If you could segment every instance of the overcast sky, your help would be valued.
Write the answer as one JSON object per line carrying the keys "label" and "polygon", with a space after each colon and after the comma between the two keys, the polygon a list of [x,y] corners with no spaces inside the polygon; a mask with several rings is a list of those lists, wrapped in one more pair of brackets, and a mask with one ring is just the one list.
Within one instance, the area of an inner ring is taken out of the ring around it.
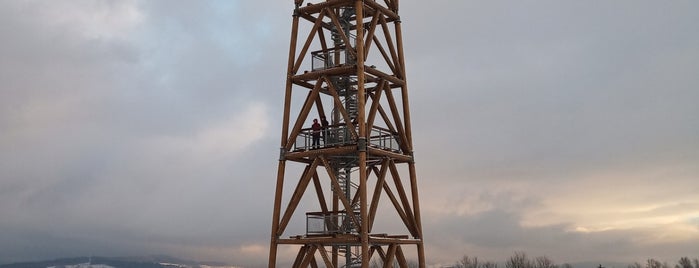
{"label": "overcast sky", "polygon": [[[532,256],[547,255],[556,262],[605,261],[631,262],[654,258],[674,264],[681,256],[699,257],[699,39],[699,2],[695,1],[401,1],[414,138],[428,264],[452,263],[464,254],[500,262],[517,250]],[[112,256],[166,254],[190,259],[224,261],[251,266],[266,265],[276,175],[286,67],[293,0],[240,1],[0,1],[0,263],[86,255]]]}

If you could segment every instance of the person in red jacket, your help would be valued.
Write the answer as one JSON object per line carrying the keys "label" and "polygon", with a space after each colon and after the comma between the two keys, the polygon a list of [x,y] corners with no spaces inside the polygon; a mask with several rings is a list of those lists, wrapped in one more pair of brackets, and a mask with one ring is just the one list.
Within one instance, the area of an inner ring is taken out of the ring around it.
{"label": "person in red jacket", "polygon": [[313,119],[313,123],[311,128],[312,132],[312,147],[315,148],[319,146],[320,137],[321,133],[321,126],[318,122],[318,119]]}

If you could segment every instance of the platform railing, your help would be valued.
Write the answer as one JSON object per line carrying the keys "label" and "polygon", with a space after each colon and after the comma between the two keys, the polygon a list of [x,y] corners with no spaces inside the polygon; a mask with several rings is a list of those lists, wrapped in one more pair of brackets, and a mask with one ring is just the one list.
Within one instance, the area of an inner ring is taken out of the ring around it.
{"label": "platform railing", "polygon": [[[313,130],[309,128],[303,129],[301,131],[297,137],[294,146],[294,151],[316,149],[354,144],[357,143],[351,139],[351,133],[349,129],[346,125],[333,125],[325,128],[318,132],[318,140],[317,144],[313,145]],[[387,129],[375,126],[370,131],[370,133],[368,146],[374,147],[374,148],[396,152],[400,152],[400,146],[397,134]],[[358,131],[357,127],[354,131]]]}
{"label": "platform railing", "polygon": [[400,152],[400,145],[397,138],[397,135],[389,130],[375,126],[371,130],[369,141],[369,145],[376,148],[385,150],[389,150],[395,152]]}
{"label": "platform railing", "polygon": [[357,230],[349,216],[343,211],[338,212],[310,212],[306,213],[306,235],[329,235],[343,233],[356,233]]}

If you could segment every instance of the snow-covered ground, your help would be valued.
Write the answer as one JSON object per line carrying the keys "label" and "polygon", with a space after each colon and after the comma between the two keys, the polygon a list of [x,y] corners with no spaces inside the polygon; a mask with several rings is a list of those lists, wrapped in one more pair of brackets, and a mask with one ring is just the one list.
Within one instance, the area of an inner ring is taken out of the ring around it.
{"label": "snow-covered ground", "polygon": [[70,265],[54,266],[50,266],[46,268],[59,268],[57,267],[66,268],[116,268],[108,265],[100,264],[82,263],[83,264]]}

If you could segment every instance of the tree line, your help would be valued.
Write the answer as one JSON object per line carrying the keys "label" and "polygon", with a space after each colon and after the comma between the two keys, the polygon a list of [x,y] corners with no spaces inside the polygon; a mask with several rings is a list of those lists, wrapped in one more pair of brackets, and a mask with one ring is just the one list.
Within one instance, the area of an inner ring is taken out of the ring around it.
{"label": "tree line", "polygon": [[[515,252],[513,256],[509,257],[504,264],[505,268],[574,268],[570,263],[556,264],[551,258],[544,256],[539,256],[534,258],[530,258],[523,252]],[[681,257],[675,265],[673,265],[651,258],[646,260],[645,265],[637,262],[628,265],[626,268],[699,268],[699,258],[691,259],[687,257]],[[471,257],[465,254],[461,259],[457,260],[453,266],[449,266],[444,268],[498,268],[498,263],[491,261],[483,261],[478,259],[478,257]],[[600,268],[603,268],[600,264]],[[585,267],[589,268],[593,267]]]}

